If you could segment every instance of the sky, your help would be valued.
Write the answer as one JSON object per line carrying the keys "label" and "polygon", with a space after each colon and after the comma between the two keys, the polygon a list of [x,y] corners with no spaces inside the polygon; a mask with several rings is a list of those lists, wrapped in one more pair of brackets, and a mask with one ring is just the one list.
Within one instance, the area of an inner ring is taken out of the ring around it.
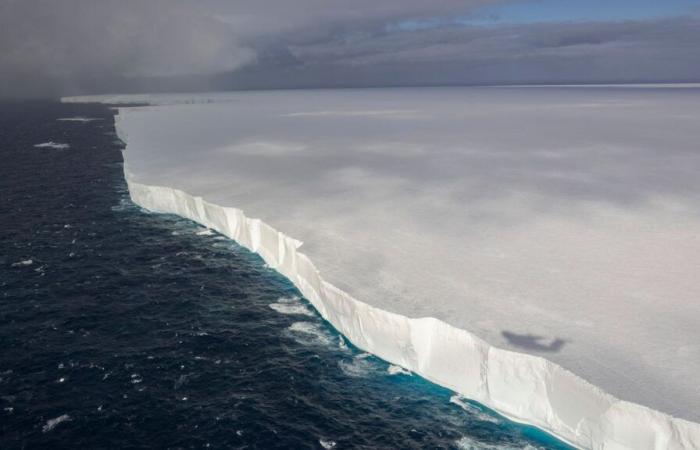
{"label": "sky", "polygon": [[0,98],[47,97],[65,95],[101,93],[279,88],[560,83],[600,83],[700,81],[700,0],[252,0],[0,0]]}

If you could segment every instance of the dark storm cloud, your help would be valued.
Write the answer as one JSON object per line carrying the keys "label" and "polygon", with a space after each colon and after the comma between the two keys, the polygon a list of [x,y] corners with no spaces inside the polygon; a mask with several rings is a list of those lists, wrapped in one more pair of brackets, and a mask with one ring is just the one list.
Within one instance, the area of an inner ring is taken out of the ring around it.
{"label": "dark storm cloud", "polygon": [[323,73],[333,74],[337,80],[352,84],[352,78],[361,75],[365,82],[378,84],[522,82],[667,81],[696,79],[700,69],[700,53],[696,50],[700,39],[700,21],[692,17],[639,22],[538,24],[484,27],[450,26],[417,31],[389,32],[385,30],[366,30],[349,35],[330,35],[321,40],[286,47],[296,63],[295,71],[310,79],[329,79]]}
{"label": "dark storm cloud", "polygon": [[[135,90],[274,87],[545,82],[689,80],[700,73],[700,54],[696,48],[700,38],[700,22],[693,17],[640,22],[535,24],[480,27],[454,23],[454,18],[467,17],[478,7],[503,2],[498,0],[405,0],[401,1],[363,0],[238,0],[0,0],[0,97],[10,97]],[[401,27],[407,21],[435,26]]]}

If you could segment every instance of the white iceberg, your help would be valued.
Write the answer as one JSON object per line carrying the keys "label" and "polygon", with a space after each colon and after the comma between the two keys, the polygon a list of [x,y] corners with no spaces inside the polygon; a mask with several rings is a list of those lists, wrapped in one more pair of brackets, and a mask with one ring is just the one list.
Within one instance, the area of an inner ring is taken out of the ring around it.
{"label": "white iceberg", "polygon": [[63,143],[59,143],[51,141],[46,142],[37,144],[34,145],[35,148],[44,148],[61,149],[65,149],[70,147],[69,144]]}
{"label": "white iceberg", "polygon": [[93,121],[98,121],[103,119],[99,118],[95,118],[80,116],[73,116],[75,117],[71,117],[59,118],[57,119],[58,121],[71,122],[85,123]]}
{"label": "white iceberg", "polygon": [[128,144],[125,170],[132,200],[150,210],[180,214],[229,237],[262,256],[266,263],[288,277],[323,316],[356,346],[485,405],[514,420],[530,423],[582,448],[700,448],[700,410],[700,285],[697,268],[700,264],[700,153],[697,148],[700,90],[690,87],[674,89],[460,88],[225,93],[205,100],[169,97],[166,106],[119,109],[117,133]]}

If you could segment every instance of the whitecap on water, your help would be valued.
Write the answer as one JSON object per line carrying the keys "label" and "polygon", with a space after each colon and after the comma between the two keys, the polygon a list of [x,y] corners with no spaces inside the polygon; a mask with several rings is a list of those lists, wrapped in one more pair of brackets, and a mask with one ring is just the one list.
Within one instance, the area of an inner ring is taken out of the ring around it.
{"label": "whitecap on water", "polygon": [[58,417],[51,419],[49,419],[43,427],[42,430],[43,433],[46,433],[52,430],[58,425],[61,423],[72,420],[70,416],[66,414],[65,414]]}
{"label": "whitecap on water", "polygon": [[323,329],[321,325],[310,322],[295,322],[284,331],[289,335],[297,342],[303,345],[317,345],[327,346],[332,345],[333,339],[330,333]]}
{"label": "whitecap on water", "polygon": [[44,148],[61,149],[65,149],[70,147],[69,144],[63,143],[58,143],[51,141],[47,142],[41,143],[33,145],[36,148]]}
{"label": "whitecap on water", "polygon": [[276,303],[269,304],[268,306],[279,313],[290,315],[303,315],[313,317],[314,314],[309,307],[302,303],[300,297],[283,297],[278,299]]}
{"label": "whitecap on water", "polygon": [[463,410],[478,420],[488,422],[495,423],[499,423],[502,421],[497,418],[482,411],[477,407],[468,402],[466,398],[460,395],[454,395],[450,398],[450,402],[458,406]]}

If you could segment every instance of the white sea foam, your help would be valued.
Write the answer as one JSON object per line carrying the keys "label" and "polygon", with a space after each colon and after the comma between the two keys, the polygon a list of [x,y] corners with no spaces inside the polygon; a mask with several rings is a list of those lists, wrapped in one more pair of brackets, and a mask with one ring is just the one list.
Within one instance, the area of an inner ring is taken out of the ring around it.
{"label": "white sea foam", "polygon": [[348,376],[355,378],[366,378],[377,374],[378,367],[378,363],[370,359],[365,357],[361,354],[351,359],[339,361],[338,365],[343,373]]}
{"label": "white sea foam", "polygon": [[302,315],[311,317],[315,316],[314,312],[307,306],[301,302],[300,298],[296,297],[287,297],[285,298],[281,298],[275,303],[269,304],[268,306],[279,313],[289,315]]}
{"label": "white sea foam", "polygon": [[342,336],[339,336],[339,342],[338,346],[341,351],[346,352],[350,350],[345,340]]}
{"label": "white sea foam", "polygon": [[319,346],[328,346],[333,344],[333,338],[320,324],[309,322],[301,321],[299,322],[295,322],[285,330],[291,337],[302,345]]}
{"label": "white sea foam", "polygon": [[52,419],[47,420],[46,424],[42,427],[42,432],[45,433],[52,431],[55,427],[64,422],[72,420],[72,418],[68,414],[64,414],[60,416]]}
{"label": "white sea foam", "polygon": [[411,376],[412,372],[399,366],[394,365],[390,365],[387,369],[387,373],[390,375],[404,375]]}
{"label": "white sea foam", "polygon": [[491,415],[487,414],[482,411],[477,407],[469,403],[467,398],[460,395],[454,395],[450,397],[450,402],[460,407],[461,409],[470,414],[471,417],[474,417],[481,421],[496,423],[502,422],[498,418]]}
{"label": "white sea foam", "polygon": [[51,141],[46,142],[37,144],[34,145],[35,148],[44,148],[61,149],[65,149],[70,147],[70,145],[65,143],[58,143]]}

